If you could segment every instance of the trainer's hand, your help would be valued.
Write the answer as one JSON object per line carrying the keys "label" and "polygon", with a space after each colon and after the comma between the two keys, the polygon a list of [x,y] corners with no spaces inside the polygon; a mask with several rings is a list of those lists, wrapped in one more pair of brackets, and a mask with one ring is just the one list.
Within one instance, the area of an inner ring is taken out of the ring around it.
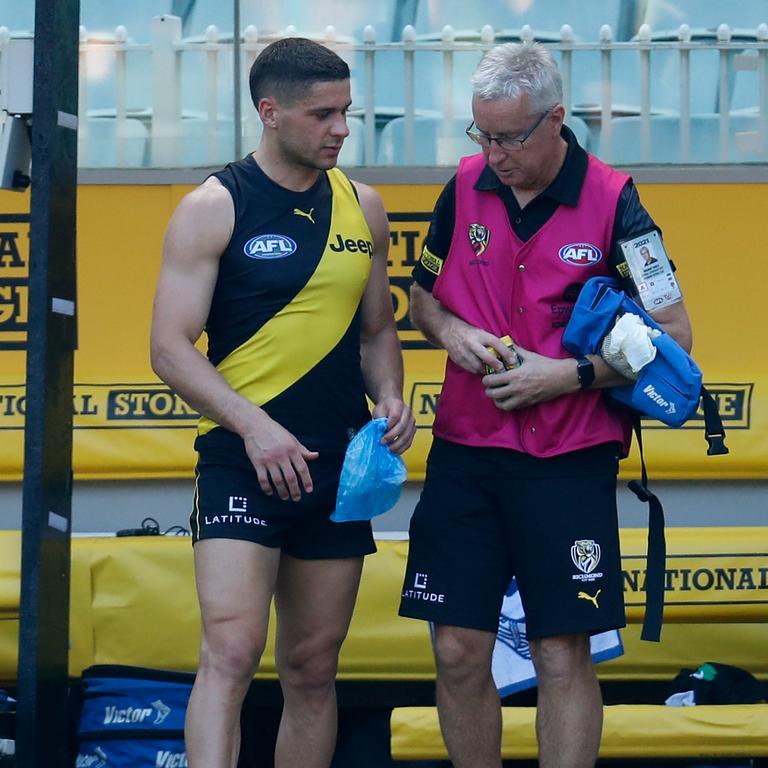
{"label": "trainer's hand", "polygon": [[303,491],[309,494],[313,489],[312,480],[307,462],[316,459],[320,454],[308,449],[287,430],[272,419],[265,415],[254,430],[243,436],[246,451],[255,469],[260,486],[265,495],[273,495],[273,487],[280,499],[298,501]]}
{"label": "trainer's hand", "polygon": [[514,369],[490,374],[483,377],[485,393],[499,410],[510,411],[553,399],[564,394],[578,390],[578,385],[575,373],[575,362],[573,358],[562,359],[548,358],[515,345],[523,364]]}
{"label": "trainer's hand", "polygon": [[472,373],[485,373],[487,365],[499,371],[504,369],[503,363],[495,356],[488,351],[487,347],[491,347],[497,351],[503,360],[511,362],[513,356],[509,349],[501,342],[500,338],[491,333],[468,324],[458,318],[454,318],[443,340],[443,345],[452,361],[465,370]]}
{"label": "trainer's hand", "polygon": [[381,442],[389,447],[390,452],[400,455],[409,448],[414,438],[416,429],[415,422],[411,409],[399,398],[390,397],[382,399],[375,407],[373,411],[373,418],[387,417],[387,429],[382,438]]}

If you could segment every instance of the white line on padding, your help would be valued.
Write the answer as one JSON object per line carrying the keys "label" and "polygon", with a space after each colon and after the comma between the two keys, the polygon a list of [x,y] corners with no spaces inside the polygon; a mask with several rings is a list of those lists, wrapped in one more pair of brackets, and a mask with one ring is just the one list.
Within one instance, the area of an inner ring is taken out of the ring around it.
{"label": "white line on padding", "polygon": [[60,111],[58,111],[57,122],[59,126],[73,130],[77,130],[78,126],[78,119],[77,115]]}
{"label": "white line on padding", "polygon": [[52,299],[51,308],[53,312],[66,315],[73,316],[75,312],[75,301],[54,297]]}

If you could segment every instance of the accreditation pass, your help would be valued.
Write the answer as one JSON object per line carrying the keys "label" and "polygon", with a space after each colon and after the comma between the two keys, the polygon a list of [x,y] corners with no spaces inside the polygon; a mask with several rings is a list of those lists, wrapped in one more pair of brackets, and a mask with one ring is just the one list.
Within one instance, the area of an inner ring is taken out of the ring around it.
{"label": "accreditation pass", "polygon": [[637,297],[646,311],[653,312],[680,301],[682,295],[671,264],[658,231],[653,230],[637,237],[620,242],[630,274],[637,290]]}

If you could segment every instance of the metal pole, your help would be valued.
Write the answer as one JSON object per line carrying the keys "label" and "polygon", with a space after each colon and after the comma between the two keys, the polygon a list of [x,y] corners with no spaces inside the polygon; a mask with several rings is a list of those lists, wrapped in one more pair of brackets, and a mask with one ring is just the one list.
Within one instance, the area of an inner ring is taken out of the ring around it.
{"label": "metal pole", "polygon": [[235,132],[234,136],[235,160],[241,159],[242,155],[242,115],[241,92],[241,34],[240,27],[241,23],[240,14],[240,0],[233,0],[233,66],[234,88],[234,128]]}
{"label": "metal pole", "polygon": [[32,168],[25,441],[25,471],[23,491],[21,590],[16,748],[18,768],[68,768],[73,762],[69,754],[67,713],[68,670],[73,391],[73,355],[76,339],[75,221],[76,217],[79,0],[37,0],[35,20]]}

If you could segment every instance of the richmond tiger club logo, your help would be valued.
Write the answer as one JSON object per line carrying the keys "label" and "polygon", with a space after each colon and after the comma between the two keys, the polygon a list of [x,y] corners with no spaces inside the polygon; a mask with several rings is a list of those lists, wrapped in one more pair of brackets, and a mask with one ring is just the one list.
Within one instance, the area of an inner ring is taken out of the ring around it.
{"label": "richmond tiger club logo", "polygon": [[475,255],[479,257],[486,249],[488,245],[490,237],[490,233],[487,227],[481,224],[474,223],[469,225],[468,234],[470,243]]}
{"label": "richmond tiger club logo", "polygon": [[580,573],[572,575],[572,580],[585,581],[593,581],[603,576],[602,572],[595,571],[599,563],[601,555],[601,548],[599,544],[593,540],[589,539],[575,540],[570,550],[571,557],[575,566],[579,569]]}

